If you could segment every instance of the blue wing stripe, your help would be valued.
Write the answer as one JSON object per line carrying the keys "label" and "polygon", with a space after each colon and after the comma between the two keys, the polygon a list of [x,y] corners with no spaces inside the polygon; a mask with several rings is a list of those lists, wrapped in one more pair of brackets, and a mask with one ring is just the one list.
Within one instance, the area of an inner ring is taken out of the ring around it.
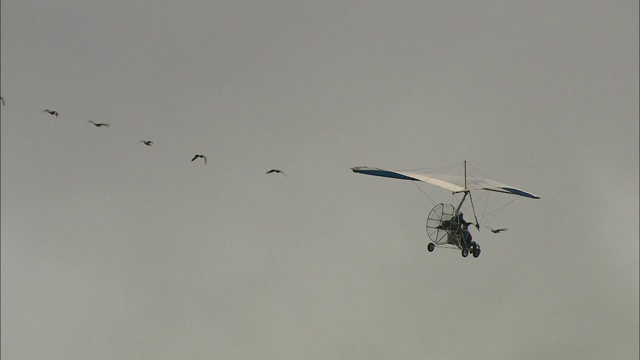
{"label": "blue wing stripe", "polygon": [[406,180],[410,180],[419,181],[419,179],[414,178],[404,175],[391,171],[376,168],[362,167],[355,167],[351,169],[354,172],[359,173],[376,176]]}
{"label": "blue wing stripe", "polygon": [[537,196],[527,192],[514,188],[509,188],[503,187],[502,189],[512,194],[513,194],[529,198],[538,199],[540,199],[541,198]]}

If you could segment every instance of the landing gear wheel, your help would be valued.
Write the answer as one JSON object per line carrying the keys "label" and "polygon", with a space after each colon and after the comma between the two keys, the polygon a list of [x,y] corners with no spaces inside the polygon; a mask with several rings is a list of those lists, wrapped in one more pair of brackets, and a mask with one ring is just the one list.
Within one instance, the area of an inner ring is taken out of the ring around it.
{"label": "landing gear wheel", "polygon": [[480,248],[475,248],[472,253],[474,258],[475,258],[479,257],[481,252]]}
{"label": "landing gear wheel", "polygon": [[466,258],[469,254],[469,249],[465,248],[463,249],[462,250],[462,256]]}
{"label": "landing gear wheel", "polygon": [[429,252],[433,252],[435,248],[435,244],[431,242],[427,245],[427,249]]}

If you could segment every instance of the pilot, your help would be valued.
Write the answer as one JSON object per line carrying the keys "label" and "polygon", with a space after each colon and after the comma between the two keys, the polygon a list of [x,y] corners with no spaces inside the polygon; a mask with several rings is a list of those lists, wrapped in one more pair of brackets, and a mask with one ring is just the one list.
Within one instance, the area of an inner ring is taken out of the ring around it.
{"label": "pilot", "polygon": [[464,216],[462,212],[459,212],[457,216],[458,223],[460,227],[465,245],[465,247],[469,248],[471,243],[472,237],[472,236],[467,227],[473,223],[465,221]]}
{"label": "pilot", "polygon": [[460,223],[462,227],[466,227],[465,228],[472,224],[473,223],[465,221],[464,216],[465,215],[461,212],[458,212],[457,217],[458,223]]}

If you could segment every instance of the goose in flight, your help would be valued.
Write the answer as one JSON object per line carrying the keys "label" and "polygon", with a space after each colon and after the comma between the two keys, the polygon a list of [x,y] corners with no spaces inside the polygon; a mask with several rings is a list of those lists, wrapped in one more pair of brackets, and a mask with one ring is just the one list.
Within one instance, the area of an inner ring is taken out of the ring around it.
{"label": "goose in flight", "polygon": [[147,140],[141,140],[139,141],[143,143],[147,146],[151,146],[153,145],[153,141]]}
{"label": "goose in flight", "polygon": [[51,115],[55,115],[53,116],[57,117],[59,116],[58,112],[53,110],[47,109],[46,108],[43,112],[49,113]]}
{"label": "goose in flight", "polygon": [[89,120],[90,123],[97,127],[109,127],[110,125],[111,124],[101,123],[96,123],[91,120]]}
{"label": "goose in flight", "polygon": [[198,154],[196,154],[191,161],[192,161],[192,162],[198,158],[203,158],[205,164],[207,163],[207,159],[204,155]]}
{"label": "goose in flight", "polygon": [[266,174],[276,173],[280,173],[286,176],[286,174],[282,171],[278,169],[272,169],[268,171],[267,170]]}

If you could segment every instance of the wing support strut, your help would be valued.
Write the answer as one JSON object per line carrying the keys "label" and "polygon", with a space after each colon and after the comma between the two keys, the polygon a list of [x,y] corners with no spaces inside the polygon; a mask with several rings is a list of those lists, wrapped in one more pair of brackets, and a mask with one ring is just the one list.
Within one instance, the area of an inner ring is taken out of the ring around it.
{"label": "wing support strut", "polygon": [[465,190],[453,192],[456,193],[463,192],[463,197],[458,205],[455,210],[454,216],[456,219],[459,212],[459,211],[467,196],[468,195],[470,199],[472,210],[474,215],[476,228],[479,229],[480,227],[475,210],[470,190],[467,189],[467,178],[466,159],[464,162],[464,189]]}

